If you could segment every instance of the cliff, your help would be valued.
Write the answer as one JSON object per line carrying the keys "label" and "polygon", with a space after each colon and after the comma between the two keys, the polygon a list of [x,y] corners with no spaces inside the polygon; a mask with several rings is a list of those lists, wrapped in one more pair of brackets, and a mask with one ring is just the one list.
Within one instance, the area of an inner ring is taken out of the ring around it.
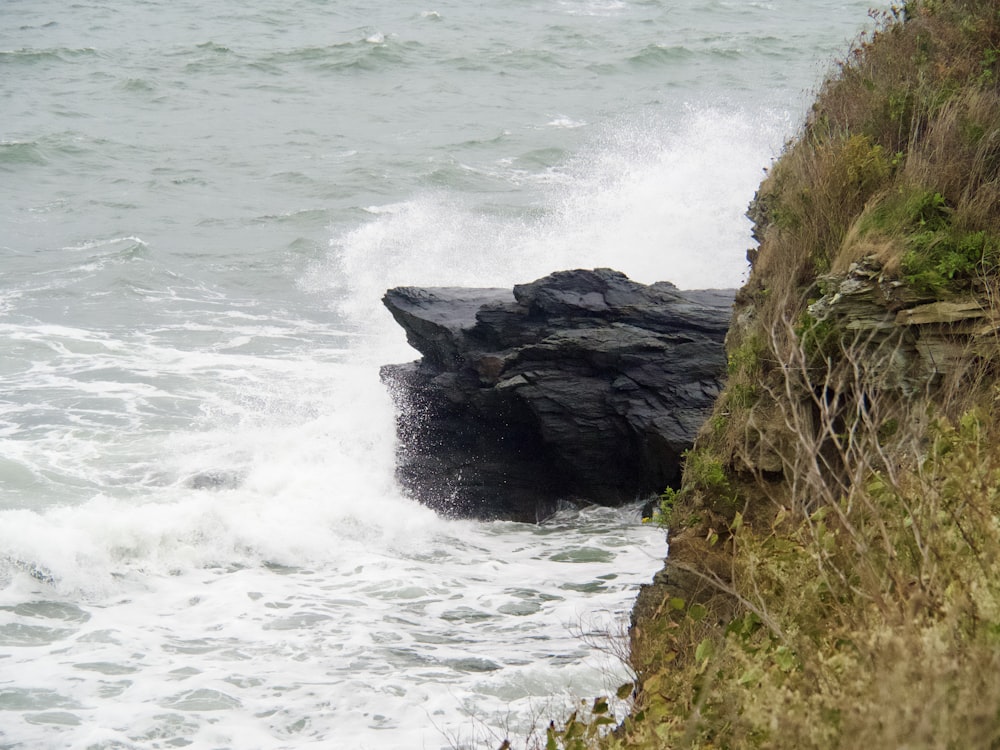
{"label": "cliff", "polygon": [[770,170],[750,208],[759,247],[747,253],[753,270],[736,299],[734,321],[727,337],[728,381],[686,461],[682,489],[665,493],[657,519],[670,529],[670,554],[664,569],[639,597],[633,617],[632,656],[639,691],[633,713],[604,747],[926,748],[1000,746],[1000,422],[997,374],[1000,352],[1000,15],[996,1],[911,1],[881,17],[878,30],[855,47],[825,83],[801,133]]}

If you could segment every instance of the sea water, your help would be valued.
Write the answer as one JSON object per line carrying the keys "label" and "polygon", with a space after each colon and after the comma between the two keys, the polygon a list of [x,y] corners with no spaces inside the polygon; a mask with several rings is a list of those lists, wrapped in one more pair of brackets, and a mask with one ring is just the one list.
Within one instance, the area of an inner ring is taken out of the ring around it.
{"label": "sea water", "polygon": [[608,693],[630,678],[622,658],[630,605],[666,554],[664,533],[640,524],[639,510],[572,507],[539,526],[443,519],[403,496],[393,479],[394,411],[378,376],[378,365],[415,358],[379,301],[391,285],[510,285],[565,268],[612,266],[645,283],[665,279],[688,288],[738,286],[751,240],[744,211],[765,169],[800,124],[817,84],[867,21],[868,0],[439,0],[75,0],[3,0],[0,11],[0,748],[450,748],[522,740],[579,701]]}

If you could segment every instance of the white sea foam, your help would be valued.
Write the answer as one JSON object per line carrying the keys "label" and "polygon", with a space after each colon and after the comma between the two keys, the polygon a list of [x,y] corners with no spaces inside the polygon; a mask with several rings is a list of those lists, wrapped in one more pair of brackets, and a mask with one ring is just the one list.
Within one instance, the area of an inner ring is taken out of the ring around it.
{"label": "white sea foam", "polygon": [[84,251],[106,247],[114,247],[122,244],[127,243],[133,246],[148,247],[148,243],[140,237],[129,235],[131,236],[116,237],[91,240],[62,248],[63,250],[74,251]]}
{"label": "white sea foam", "polygon": [[322,286],[325,279],[350,286],[342,308],[358,320],[390,322],[377,302],[386,288],[397,285],[509,286],[569,267],[613,267],[646,284],[667,279],[684,288],[721,288],[738,286],[743,280],[746,250],[752,245],[749,220],[743,215],[768,162],[790,127],[788,116],[781,113],[736,111],[705,107],[686,107],[674,123],[653,119],[615,123],[566,165],[543,173],[508,172],[511,181],[535,180],[548,211],[541,217],[503,219],[479,212],[467,196],[446,191],[427,192],[408,201],[367,209],[377,218],[332,240],[333,265],[314,269],[311,284]]}
{"label": "white sea foam", "polygon": [[627,7],[626,3],[621,0],[561,0],[559,5],[564,8],[566,12],[572,15],[591,16],[599,16],[597,17],[617,15]]}
{"label": "white sea foam", "polygon": [[547,128],[548,127],[559,129],[573,129],[586,126],[587,123],[581,120],[576,120],[572,118],[564,116],[559,116],[546,123]]}
{"label": "white sea foam", "polygon": [[[661,549],[650,535],[645,551],[621,535],[624,530],[606,511],[576,529],[568,525],[558,534],[510,524],[496,528],[442,521],[427,513],[402,513],[400,505],[370,508],[367,518],[296,519],[301,503],[261,518],[262,507],[219,494],[199,509],[174,504],[144,508],[140,516],[123,506],[98,501],[72,519],[56,514],[33,525],[26,517],[13,519],[24,534],[47,540],[48,570],[25,565],[0,595],[0,638],[34,639],[35,646],[12,651],[4,669],[22,695],[45,686],[59,686],[56,695],[35,695],[38,711],[59,705],[86,727],[103,727],[105,741],[141,741],[142,737],[183,738],[211,746],[285,747],[287,742],[325,741],[353,747],[398,747],[401,735],[417,745],[478,728],[508,711],[519,733],[543,696],[584,696],[608,691],[625,677],[620,668],[579,641],[581,629],[608,646],[621,633],[626,612],[621,592],[634,584]],[[270,531],[271,564],[242,567],[225,542],[250,528]],[[41,725],[19,723],[10,727],[9,740],[43,746],[55,735]],[[114,550],[120,572],[129,556],[143,565],[109,579],[104,592],[95,591],[107,569],[107,550]],[[95,735],[80,733],[64,746],[85,748]],[[72,581],[88,587],[89,596],[65,590]],[[57,649],[59,657],[38,661],[39,650]],[[205,556],[211,548],[226,562]]]}

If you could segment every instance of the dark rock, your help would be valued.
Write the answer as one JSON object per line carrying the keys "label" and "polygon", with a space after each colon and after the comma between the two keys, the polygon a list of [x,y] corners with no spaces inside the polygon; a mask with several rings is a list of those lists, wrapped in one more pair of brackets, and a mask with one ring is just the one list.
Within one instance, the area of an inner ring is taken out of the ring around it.
{"label": "dark rock", "polygon": [[734,292],[730,290],[682,291],[666,281],[643,286],[610,269],[559,272],[513,290],[403,287],[388,291],[383,301],[423,358],[417,363],[384,366],[382,374],[400,408],[398,477],[406,490],[425,503],[450,514],[537,520],[551,513],[562,498],[617,505],[661,490],[678,482],[680,454],[689,447],[712,405],[726,366],[723,348]]}
{"label": "dark rock", "polygon": [[196,490],[214,490],[233,489],[237,488],[241,485],[243,478],[240,474],[234,472],[222,471],[206,471],[191,476],[187,481],[187,486]]}

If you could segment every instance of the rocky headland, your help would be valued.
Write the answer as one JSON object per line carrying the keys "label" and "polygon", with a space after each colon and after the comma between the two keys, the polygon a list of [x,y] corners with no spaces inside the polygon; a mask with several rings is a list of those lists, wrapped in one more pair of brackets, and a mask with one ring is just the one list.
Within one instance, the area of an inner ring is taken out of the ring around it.
{"label": "rocky headland", "polygon": [[681,459],[714,404],[726,366],[722,342],[728,329],[734,290],[682,291],[666,281],[644,286],[611,269],[562,271],[510,289],[396,288],[386,293],[383,301],[422,358],[415,363],[385,366],[381,373],[399,406],[398,477],[406,490],[426,504],[451,515],[536,521],[551,513],[561,500],[579,500],[612,505],[647,497],[679,483]]}

